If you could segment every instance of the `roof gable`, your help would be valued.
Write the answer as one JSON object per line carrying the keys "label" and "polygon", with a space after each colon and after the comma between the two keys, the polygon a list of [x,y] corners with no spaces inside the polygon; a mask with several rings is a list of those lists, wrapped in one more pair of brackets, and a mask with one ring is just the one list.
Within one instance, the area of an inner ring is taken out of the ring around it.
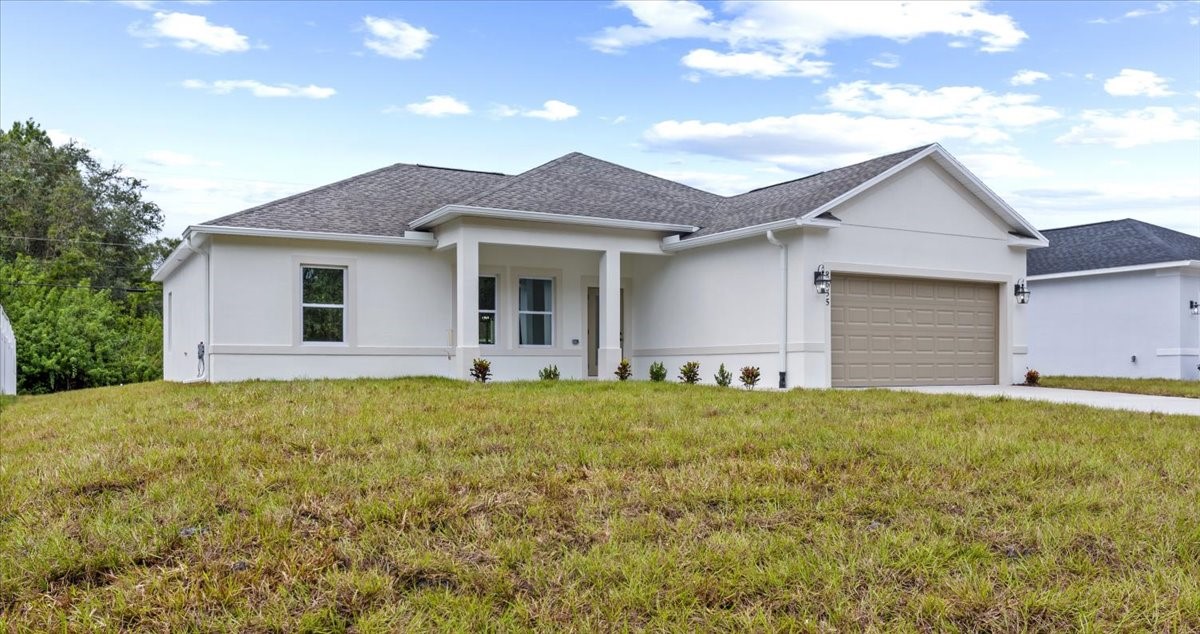
{"label": "roof gable", "polygon": [[1031,276],[1188,260],[1200,260],[1200,238],[1132,219],[1126,219],[1047,230],[1043,232],[1049,240],[1049,247],[1029,252],[1027,262],[1027,273]]}
{"label": "roof gable", "polygon": [[527,171],[494,188],[464,200],[461,204],[476,207],[586,216],[646,222],[693,225],[723,198],[717,195],[586,155],[574,152]]}

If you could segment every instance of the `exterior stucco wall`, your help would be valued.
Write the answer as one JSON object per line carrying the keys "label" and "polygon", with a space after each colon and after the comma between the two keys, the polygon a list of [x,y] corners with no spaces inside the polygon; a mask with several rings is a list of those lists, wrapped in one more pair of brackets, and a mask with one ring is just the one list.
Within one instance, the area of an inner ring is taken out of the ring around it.
{"label": "exterior stucco wall", "polygon": [[210,348],[208,316],[209,289],[208,282],[208,256],[202,253],[193,255],[178,268],[163,284],[163,306],[164,316],[163,339],[163,371],[165,381],[190,381],[201,380],[208,374],[200,372],[197,356],[197,345],[203,341],[206,349]]}
{"label": "exterior stucco wall", "polygon": [[[212,262],[212,344],[209,351],[212,381],[256,379],[331,378],[412,375],[449,375],[451,315],[452,259],[446,254],[419,247],[375,245],[215,236],[209,249]],[[342,344],[307,344],[300,342],[299,277],[302,264],[341,266],[347,267],[346,341]]]}
{"label": "exterior stucco wall", "polygon": [[1000,294],[998,322],[1000,378],[1017,382],[1024,379],[1026,343],[1025,307],[1015,304],[1012,285],[1025,274],[1025,250],[1009,247],[1009,227],[932,160],[924,160],[834,210],[842,225],[831,230],[809,229],[787,233],[792,252],[790,277],[796,281],[797,298],[792,300],[797,313],[793,323],[800,350],[803,386],[822,387],[830,386],[830,313],[824,297],[817,294],[812,283],[813,272],[823,264],[835,275],[851,273],[962,280],[995,283]]}
{"label": "exterior stucco wall", "polygon": [[1188,300],[1200,298],[1200,276],[1175,269],[1128,272],[1030,281],[1031,301],[1027,307],[1030,321],[1030,366],[1047,375],[1067,375],[1188,379],[1200,378],[1198,351],[1200,344],[1200,317],[1190,315]]}

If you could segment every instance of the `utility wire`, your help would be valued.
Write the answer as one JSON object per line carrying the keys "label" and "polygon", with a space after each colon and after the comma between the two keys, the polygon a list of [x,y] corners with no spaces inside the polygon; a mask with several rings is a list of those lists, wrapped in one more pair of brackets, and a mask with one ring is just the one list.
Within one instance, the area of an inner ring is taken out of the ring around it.
{"label": "utility wire", "polygon": [[138,243],[121,243],[101,241],[97,241],[69,238],[48,238],[27,236],[11,235],[0,235],[0,238],[4,238],[9,239],[48,242],[61,242],[87,244],[94,244],[108,246],[119,246],[132,247],[149,246],[154,244],[150,242]]}
{"label": "utility wire", "polygon": [[149,292],[153,289],[139,288],[133,288],[110,286],[83,286],[67,284],[33,283],[19,282],[0,282],[0,286],[16,286],[39,287],[68,288],[96,290],[118,290],[137,293]]}

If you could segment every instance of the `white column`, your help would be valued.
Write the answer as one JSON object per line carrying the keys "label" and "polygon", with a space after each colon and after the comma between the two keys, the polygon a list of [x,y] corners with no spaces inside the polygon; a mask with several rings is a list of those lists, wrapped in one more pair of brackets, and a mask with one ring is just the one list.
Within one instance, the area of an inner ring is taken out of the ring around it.
{"label": "white column", "polygon": [[615,379],[614,372],[622,357],[620,337],[621,328],[620,319],[621,312],[620,273],[620,251],[610,250],[602,253],[600,258],[599,277],[599,342],[597,358],[598,366],[598,379]]}
{"label": "white column", "polygon": [[478,336],[478,286],[479,270],[478,243],[475,239],[462,236],[456,247],[456,303],[455,334],[456,338],[455,359],[455,369],[457,377],[468,379],[472,361],[480,355]]}

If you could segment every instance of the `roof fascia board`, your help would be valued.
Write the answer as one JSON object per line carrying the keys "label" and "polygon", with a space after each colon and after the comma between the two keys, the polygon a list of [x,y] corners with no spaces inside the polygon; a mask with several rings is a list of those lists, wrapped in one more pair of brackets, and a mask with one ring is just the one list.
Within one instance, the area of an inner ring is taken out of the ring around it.
{"label": "roof fascia board", "polygon": [[529,221],[623,229],[641,230],[680,233],[688,233],[699,231],[699,226],[627,220],[567,214],[491,208],[452,204],[444,206],[411,222],[414,228],[435,226],[459,217],[480,217],[507,220]]}
{"label": "roof fascia board", "polygon": [[1031,234],[1040,246],[1048,246],[1049,242],[1036,229],[971,173],[938,144],[934,144],[823,205],[805,214],[801,219],[811,219],[834,209],[923,159],[932,156],[937,163],[953,175],[1015,229],[1022,230]]}
{"label": "roof fascia board", "polygon": [[189,232],[196,234],[221,235],[331,241],[432,247],[437,245],[437,238],[428,232],[406,231],[403,236],[392,236],[365,234],[271,229],[220,226],[214,225],[194,225],[188,228]]}
{"label": "roof fascia board", "polygon": [[809,227],[817,229],[833,229],[842,225],[842,221],[823,218],[804,219],[788,218],[786,219],[724,231],[694,238],[682,239],[677,235],[664,238],[662,244],[663,250],[669,252],[678,251],[752,237],[770,231],[775,231],[800,227]]}
{"label": "roof fascia board", "polygon": [[1180,261],[1163,262],[1098,269],[1089,269],[1048,274],[1027,276],[1027,281],[1037,281],[1089,276],[1112,274],[1175,268],[1190,268],[1200,270],[1200,260],[1184,260]]}
{"label": "roof fascia board", "polygon": [[1008,239],[1009,246],[1015,248],[1024,248],[1028,249],[1033,248],[1043,248],[1049,246],[1045,239],[1041,240],[1026,237],[1010,235]]}

